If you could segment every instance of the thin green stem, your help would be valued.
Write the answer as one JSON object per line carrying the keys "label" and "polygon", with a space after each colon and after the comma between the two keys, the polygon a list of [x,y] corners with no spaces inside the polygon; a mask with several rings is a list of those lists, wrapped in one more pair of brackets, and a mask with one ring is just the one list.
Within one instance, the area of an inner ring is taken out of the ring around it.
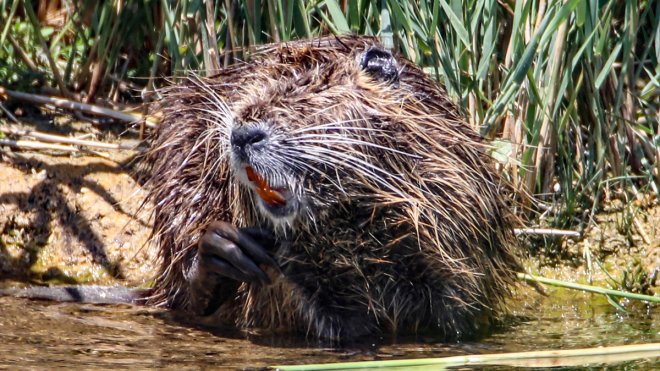
{"label": "thin green stem", "polygon": [[586,291],[610,296],[623,297],[631,299],[660,303],[660,297],[633,293],[610,289],[589,285],[575,283],[535,276],[523,273],[517,273],[518,278],[522,280],[541,283],[554,286]]}

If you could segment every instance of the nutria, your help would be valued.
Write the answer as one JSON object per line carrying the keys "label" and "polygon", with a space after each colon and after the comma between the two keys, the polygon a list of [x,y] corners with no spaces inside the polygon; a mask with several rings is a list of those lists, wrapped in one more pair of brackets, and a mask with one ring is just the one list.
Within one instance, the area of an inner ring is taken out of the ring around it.
{"label": "nutria", "polygon": [[484,329],[498,315],[518,268],[514,253],[513,221],[500,180],[488,154],[488,147],[439,86],[414,64],[387,51],[372,37],[343,36],[262,46],[247,60],[209,78],[194,77],[166,89],[157,109],[164,118],[152,137],[152,148],[143,158],[152,175],[147,184],[154,207],[153,238],[160,250],[161,268],[148,302],[204,318],[204,322],[300,333],[324,339],[343,340],[371,334],[435,332],[450,340],[473,335]]}

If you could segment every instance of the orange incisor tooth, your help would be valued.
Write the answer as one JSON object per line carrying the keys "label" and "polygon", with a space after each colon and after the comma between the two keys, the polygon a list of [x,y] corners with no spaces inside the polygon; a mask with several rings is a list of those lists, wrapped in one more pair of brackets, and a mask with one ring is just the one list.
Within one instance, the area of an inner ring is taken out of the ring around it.
{"label": "orange incisor tooth", "polygon": [[272,206],[282,206],[286,204],[285,198],[278,192],[269,187],[266,181],[265,181],[252,167],[248,166],[245,168],[248,180],[256,184],[256,190],[259,196],[268,204]]}

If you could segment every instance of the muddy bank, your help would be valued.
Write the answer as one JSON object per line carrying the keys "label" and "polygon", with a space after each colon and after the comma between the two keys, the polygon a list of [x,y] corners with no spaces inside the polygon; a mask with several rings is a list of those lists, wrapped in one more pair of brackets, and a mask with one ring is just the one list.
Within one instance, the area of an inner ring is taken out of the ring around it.
{"label": "muddy bank", "polygon": [[109,159],[86,155],[53,155],[29,152],[14,152],[4,147],[0,155],[0,276],[18,281],[65,283],[122,283],[132,285],[147,285],[155,269],[155,249],[147,243],[150,230],[148,207],[139,209],[144,192],[122,164],[131,156],[132,152],[116,152]]}
{"label": "muddy bank", "polygon": [[654,197],[650,196],[641,202],[625,205],[618,203],[608,206],[606,210],[595,215],[592,222],[580,239],[562,238],[542,248],[539,239],[536,239],[537,246],[526,246],[531,252],[526,265],[533,271],[543,276],[572,282],[591,283],[621,290],[649,294],[658,293],[660,282],[660,207]]}

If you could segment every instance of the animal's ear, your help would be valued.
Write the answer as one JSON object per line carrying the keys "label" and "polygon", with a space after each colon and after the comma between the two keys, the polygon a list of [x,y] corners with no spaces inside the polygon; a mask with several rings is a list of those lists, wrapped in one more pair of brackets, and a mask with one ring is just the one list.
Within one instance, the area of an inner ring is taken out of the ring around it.
{"label": "animal's ear", "polygon": [[399,67],[397,62],[391,52],[376,46],[372,46],[363,52],[360,62],[360,65],[363,70],[370,75],[375,78],[382,81],[397,83],[399,79]]}

